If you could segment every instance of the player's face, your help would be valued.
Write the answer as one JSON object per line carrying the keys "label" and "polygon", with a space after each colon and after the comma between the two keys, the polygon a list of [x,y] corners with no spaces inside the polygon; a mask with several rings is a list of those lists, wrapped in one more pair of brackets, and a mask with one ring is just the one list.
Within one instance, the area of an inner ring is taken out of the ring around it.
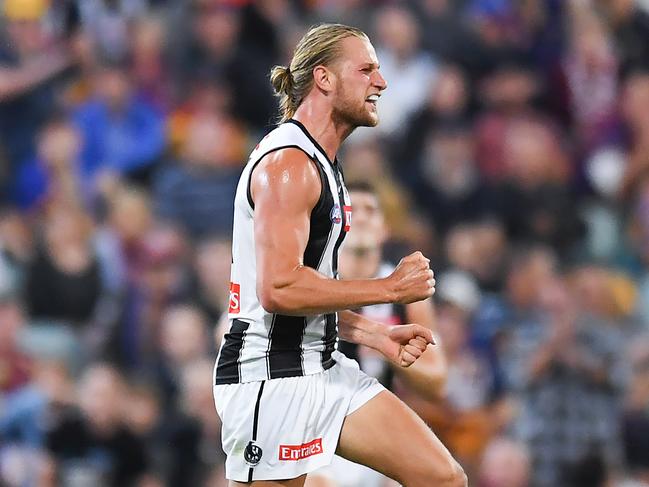
{"label": "player's face", "polygon": [[351,229],[346,238],[344,248],[352,252],[359,254],[369,251],[379,250],[385,241],[386,233],[384,218],[379,202],[376,196],[371,193],[360,191],[352,191],[350,194],[353,210]]}
{"label": "player's face", "polygon": [[341,41],[341,59],[336,63],[335,70],[338,81],[336,88],[334,104],[334,117],[354,127],[363,126],[375,127],[378,122],[377,102],[382,91],[387,88],[387,84],[379,71],[379,65],[375,50],[370,42],[366,39],[351,36]]}

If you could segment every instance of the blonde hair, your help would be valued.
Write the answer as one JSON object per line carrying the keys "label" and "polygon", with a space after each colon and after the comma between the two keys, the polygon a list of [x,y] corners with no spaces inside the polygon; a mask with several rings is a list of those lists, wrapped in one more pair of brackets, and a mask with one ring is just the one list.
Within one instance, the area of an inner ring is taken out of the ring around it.
{"label": "blonde hair", "polygon": [[276,66],[271,69],[270,79],[276,94],[280,99],[281,123],[293,116],[301,103],[313,86],[313,69],[319,65],[329,66],[336,59],[340,52],[340,41],[351,36],[367,39],[367,35],[359,29],[341,24],[320,24],[310,29],[297,44],[289,66]]}

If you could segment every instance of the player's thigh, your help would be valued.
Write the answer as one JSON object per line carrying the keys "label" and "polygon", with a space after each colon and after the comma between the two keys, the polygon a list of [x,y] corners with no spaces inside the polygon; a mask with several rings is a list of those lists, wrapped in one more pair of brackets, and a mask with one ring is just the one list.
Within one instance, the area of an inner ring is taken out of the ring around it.
{"label": "player's thigh", "polygon": [[229,487],[303,487],[307,475],[303,475],[297,478],[286,480],[259,481],[255,481],[251,483],[245,483],[234,481],[230,481]]}
{"label": "player's thigh", "polygon": [[338,487],[337,483],[327,477],[312,473],[308,475],[305,483],[303,487]]}
{"label": "player's thigh", "polygon": [[365,465],[382,473],[387,476],[406,484],[413,478],[433,478],[445,479],[456,472],[458,466],[447,449],[424,422],[409,408],[391,392],[383,391],[345,419],[338,444],[337,454],[351,461]]}

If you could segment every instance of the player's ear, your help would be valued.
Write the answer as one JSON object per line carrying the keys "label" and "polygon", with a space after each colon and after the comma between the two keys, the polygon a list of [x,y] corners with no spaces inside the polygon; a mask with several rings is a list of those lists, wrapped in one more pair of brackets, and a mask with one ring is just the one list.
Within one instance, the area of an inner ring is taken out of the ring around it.
{"label": "player's ear", "polygon": [[313,69],[314,84],[321,90],[326,93],[333,91],[335,82],[333,72],[326,67],[327,66],[319,65]]}

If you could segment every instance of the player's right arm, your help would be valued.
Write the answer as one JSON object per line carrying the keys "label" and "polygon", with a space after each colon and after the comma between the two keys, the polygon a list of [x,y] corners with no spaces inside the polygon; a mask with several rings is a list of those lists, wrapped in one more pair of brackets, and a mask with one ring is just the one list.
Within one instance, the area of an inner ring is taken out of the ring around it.
{"label": "player's right arm", "polygon": [[268,312],[300,316],[326,313],[375,304],[393,302],[408,303],[428,298],[434,293],[434,279],[426,258],[419,251],[403,259],[391,276],[379,279],[343,281],[329,278],[304,265],[303,258],[309,237],[310,215],[318,200],[322,189],[320,177],[313,163],[306,154],[298,149],[282,149],[267,156],[260,162],[251,175],[251,193],[254,204],[254,222],[257,275],[257,295],[263,308]]}

